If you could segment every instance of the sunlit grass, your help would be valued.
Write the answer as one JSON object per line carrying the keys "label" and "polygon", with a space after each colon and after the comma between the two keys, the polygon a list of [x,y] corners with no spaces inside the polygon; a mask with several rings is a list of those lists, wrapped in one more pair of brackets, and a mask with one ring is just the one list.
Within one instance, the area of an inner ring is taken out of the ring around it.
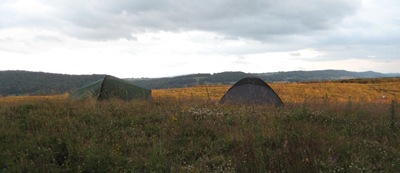
{"label": "sunlit grass", "polygon": [[[386,82],[384,83],[371,83],[367,84],[353,83],[290,83],[286,84],[280,83],[271,83],[270,85],[283,101],[283,102],[296,103],[302,103],[306,101],[318,101],[316,102],[324,101],[343,102],[347,102],[350,100],[353,102],[367,102],[388,103],[392,100],[399,100],[400,92],[400,82]],[[231,86],[195,86],[197,87],[165,89],[155,90],[153,92],[153,97],[157,98],[164,97],[182,99],[182,98],[186,99],[190,98],[195,99],[207,99],[217,101],[223,96],[230,87]]]}
{"label": "sunlit grass", "polygon": [[16,96],[0,97],[0,103],[18,102],[24,102],[35,101],[52,100],[64,100],[70,95],[66,94],[60,94],[62,95],[58,95],[38,96]]}

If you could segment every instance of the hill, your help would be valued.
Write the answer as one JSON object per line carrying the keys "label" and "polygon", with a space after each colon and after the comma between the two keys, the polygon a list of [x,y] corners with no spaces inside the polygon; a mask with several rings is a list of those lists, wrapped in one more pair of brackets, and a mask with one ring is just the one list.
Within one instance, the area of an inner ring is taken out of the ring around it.
{"label": "hill", "polygon": [[[245,77],[252,76],[256,76],[267,82],[299,82],[322,81],[329,81],[336,80],[346,82],[366,82],[365,80],[361,81],[354,79],[368,78],[379,78],[400,76],[400,74],[386,74],[369,71],[367,72],[353,72],[341,70],[322,70],[318,71],[294,71],[286,72],[264,73],[225,72],[211,74],[207,73],[197,74],[193,74],[181,76],[161,78],[135,78],[125,79],[136,85],[147,88],[152,89],[181,88],[192,86],[205,85],[230,85]],[[74,75],[47,73],[41,72],[18,71],[0,71],[0,96],[17,95],[41,95],[58,94],[68,92],[74,90],[104,77],[105,75],[96,74],[92,75]],[[352,81],[343,81],[343,79],[353,79]],[[370,80],[369,82],[375,82]]]}
{"label": "hill", "polygon": [[396,77],[400,76],[400,74],[387,74],[374,72],[370,71],[364,72],[354,72],[342,70],[320,70],[316,71],[295,71],[285,72],[263,73],[255,73],[233,72],[226,72],[210,74],[196,74],[181,76],[167,78],[145,79],[126,79],[139,86],[155,89],[172,88],[179,88],[191,86],[213,84],[211,85],[226,84],[232,84],[245,77],[251,76],[255,76],[260,78],[267,82],[298,82],[321,81],[343,80],[346,79],[374,78]]}
{"label": "hill", "polygon": [[0,96],[15,95],[23,95],[27,94],[32,95],[40,95],[57,94],[64,93],[88,84],[92,82],[100,79],[104,77],[104,75],[76,75],[58,74],[39,72],[17,71],[0,71]]}

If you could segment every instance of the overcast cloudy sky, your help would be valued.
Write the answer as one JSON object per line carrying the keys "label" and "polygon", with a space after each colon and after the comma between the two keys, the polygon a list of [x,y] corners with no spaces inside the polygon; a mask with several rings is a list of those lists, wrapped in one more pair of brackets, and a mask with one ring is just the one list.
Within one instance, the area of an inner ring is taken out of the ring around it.
{"label": "overcast cloudy sky", "polygon": [[160,77],[196,73],[210,73],[226,71],[269,72],[299,70],[342,69],[354,71],[366,71],[370,70],[387,73],[400,72],[400,0],[394,0],[240,0],[60,0],[0,0],[0,70],[23,70],[73,74],[108,74],[120,77]]}

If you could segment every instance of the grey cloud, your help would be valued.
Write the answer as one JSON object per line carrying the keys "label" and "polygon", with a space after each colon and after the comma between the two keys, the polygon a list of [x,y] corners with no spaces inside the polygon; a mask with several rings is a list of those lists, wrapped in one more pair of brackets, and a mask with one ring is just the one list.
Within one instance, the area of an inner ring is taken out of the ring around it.
{"label": "grey cloud", "polygon": [[[319,51],[327,52],[326,56],[317,57],[322,60],[334,58],[339,59],[346,59],[378,54],[375,58],[396,59],[399,54],[400,38],[399,30],[400,21],[398,17],[393,22],[393,28],[388,29],[383,26],[377,26],[368,21],[357,21],[344,26],[343,21],[354,15],[361,7],[361,0],[310,0],[306,1],[290,0],[256,0],[252,1],[238,0],[205,0],[201,1],[187,0],[182,1],[170,0],[118,0],[114,1],[106,0],[92,0],[88,1],[74,0],[59,0],[55,1],[43,0],[39,1],[56,9],[52,14],[31,16],[5,8],[1,3],[10,3],[14,1],[8,0],[0,2],[0,28],[11,27],[30,27],[54,30],[80,39],[93,40],[110,40],[122,38],[137,40],[133,35],[141,32],[156,31],[168,31],[175,32],[199,30],[213,32],[220,36],[215,39],[251,39],[260,41],[260,44],[240,49],[214,50],[218,53],[237,55],[242,55],[272,51],[292,51],[312,47]],[[383,3],[391,4],[390,0]]]}
{"label": "grey cloud", "polygon": [[61,43],[62,41],[63,40],[59,38],[54,36],[42,35],[36,35],[35,37],[34,35],[33,41],[40,42],[50,42],[54,44],[55,43]]}
{"label": "grey cloud", "polygon": [[308,1],[286,0],[277,1],[273,0],[257,0],[253,1],[237,0],[206,0],[202,1],[150,0],[146,1],[138,0],[124,0],[114,1],[104,0],[82,1],[74,0],[46,1],[41,1],[50,5],[58,9],[57,17],[63,21],[56,24],[57,27],[68,28],[63,31],[80,38],[91,39],[114,39],[122,37],[130,37],[132,33],[150,31],[169,31],[176,32],[181,31],[200,30],[213,32],[230,37],[239,37],[267,41],[274,35],[303,35],[314,31],[327,30],[332,28],[345,17],[354,14],[360,4],[360,0],[338,0],[334,1],[328,0],[312,0]]}
{"label": "grey cloud", "polygon": [[[367,28],[358,28],[351,32],[345,33],[330,31],[320,35],[315,35],[313,38],[317,40],[318,44],[313,44],[314,48],[320,51],[327,52],[327,54],[318,58],[321,60],[328,60],[337,59],[335,60],[357,58],[374,60],[368,55],[379,55],[373,59],[388,60],[397,60],[399,59],[398,55],[400,54],[400,33],[396,32],[391,32],[384,28]],[[384,31],[377,31],[381,29]]]}
{"label": "grey cloud", "polygon": [[[357,58],[361,59],[378,60],[385,60],[389,61],[394,60],[398,60],[399,58],[400,51],[399,49],[400,45],[383,45],[379,46],[357,45],[351,45],[349,46],[339,47],[325,46],[324,50],[326,50],[330,52],[331,53],[326,56],[320,58],[323,58],[320,60],[331,59],[346,59]],[[370,56],[370,55],[374,55],[375,56]]]}
{"label": "grey cloud", "polygon": [[292,56],[294,56],[297,57],[302,55],[298,52],[293,52],[289,54]]}
{"label": "grey cloud", "polygon": [[233,60],[233,64],[238,65],[249,65],[250,63],[245,60],[247,59],[243,56],[239,56],[239,58],[238,56],[234,62]]}

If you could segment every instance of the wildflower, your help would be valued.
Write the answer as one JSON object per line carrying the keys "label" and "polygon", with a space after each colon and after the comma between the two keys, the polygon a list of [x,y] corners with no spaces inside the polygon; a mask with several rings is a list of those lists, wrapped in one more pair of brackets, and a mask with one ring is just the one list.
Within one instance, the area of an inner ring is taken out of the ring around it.
{"label": "wildflower", "polygon": [[177,116],[175,115],[171,115],[169,116],[172,121],[177,121]]}
{"label": "wildflower", "polygon": [[308,163],[310,162],[308,161],[310,161],[308,157],[307,157],[303,159],[303,162]]}

